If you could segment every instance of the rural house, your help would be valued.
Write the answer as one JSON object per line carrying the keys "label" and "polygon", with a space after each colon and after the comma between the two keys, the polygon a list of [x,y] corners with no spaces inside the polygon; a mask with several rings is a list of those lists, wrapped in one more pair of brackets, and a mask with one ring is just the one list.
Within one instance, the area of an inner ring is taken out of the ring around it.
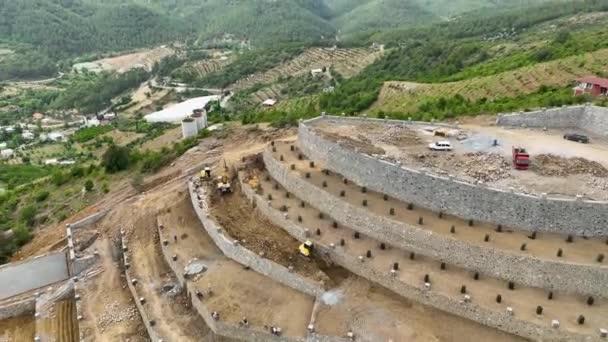
{"label": "rural house", "polygon": [[582,78],[576,80],[576,85],[574,88],[574,95],[578,95],[589,94],[593,96],[608,96],[608,79],[590,76]]}

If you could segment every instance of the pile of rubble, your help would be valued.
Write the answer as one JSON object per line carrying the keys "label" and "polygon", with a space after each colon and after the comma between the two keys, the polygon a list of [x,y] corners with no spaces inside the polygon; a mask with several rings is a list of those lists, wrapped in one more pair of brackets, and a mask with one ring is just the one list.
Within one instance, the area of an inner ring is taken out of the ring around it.
{"label": "pile of rubble", "polygon": [[455,167],[464,170],[464,173],[475,180],[485,183],[495,182],[510,177],[510,171],[511,167],[509,162],[502,156],[496,153],[491,153],[475,152],[473,153],[467,153],[455,163]]}
{"label": "pile of rubble", "polygon": [[544,176],[556,176],[563,177],[571,175],[575,175],[586,174],[602,178],[608,177],[608,170],[604,166],[597,162],[578,157],[573,158],[569,158],[548,154],[542,154],[534,157],[533,164],[533,170],[537,173]]}
{"label": "pile of rubble", "polygon": [[409,128],[398,125],[388,125],[376,138],[376,140],[382,143],[390,144],[398,146],[417,145],[423,142],[422,138],[418,136],[416,132]]}
{"label": "pile of rubble", "polygon": [[127,320],[134,320],[139,317],[139,313],[134,305],[130,305],[127,307],[122,306],[117,302],[112,302],[106,304],[103,312],[100,317],[99,323],[99,327],[102,331],[107,328],[113,325],[121,322]]}
{"label": "pile of rubble", "polygon": [[[466,153],[462,155],[428,152],[415,155],[416,161],[424,167],[430,169],[439,174],[445,175],[452,173],[457,176],[459,175],[466,176],[469,181],[488,183],[494,182],[511,177],[510,173],[511,165],[504,157],[496,153],[488,153],[482,152]],[[450,172],[445,171],[450,169]]]}

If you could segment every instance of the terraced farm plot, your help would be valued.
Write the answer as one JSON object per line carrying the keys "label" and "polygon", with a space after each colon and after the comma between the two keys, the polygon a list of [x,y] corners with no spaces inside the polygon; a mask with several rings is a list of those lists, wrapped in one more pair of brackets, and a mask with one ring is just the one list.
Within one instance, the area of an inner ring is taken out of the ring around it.
{"label": "terraced farm plot", "polygon": [[306,51],[292,60],[288,62],[275,67],[265,72],[254,74],[233,84],[230,88],[236,91],[247,89],[257,84],[270,84],[274,83],[282,77],[293,76],[298,76],[310,72],[311,69],[327,67],[331,67],[345,78],[351,77],[357,74],[367,66],[375,61],[378,57],[382,55],[382,51],[369,48],[341,49],[321,48],[313,48]]}
{"label": "terraced farm plot", "polygon": [[197,78],[201,78],[208,74],[222,70],[226,66],[232,63],[235,59],[230,57],[224,60],[218,59],[210,59],[198,61],[184,65],[183,67],[179,69],[181,73],[190,74]]}
{"label": "terraced farm plot", "polygon": [[605,71],[608,60],[608,48],[591,53],[539,64],[501,73],[495,75],[454,82],[430,84],[420,84],[409,82],[398,82],[394,81],[386,82],[382,88],[377,102],[370,109],[375,110],[408,112],[416,109],[421,98],[429,97],[449,97],[459,94],[471,100],[483,98],[511,97],[534,92],[542,85],[555,86],[566,86],[576,78]]}

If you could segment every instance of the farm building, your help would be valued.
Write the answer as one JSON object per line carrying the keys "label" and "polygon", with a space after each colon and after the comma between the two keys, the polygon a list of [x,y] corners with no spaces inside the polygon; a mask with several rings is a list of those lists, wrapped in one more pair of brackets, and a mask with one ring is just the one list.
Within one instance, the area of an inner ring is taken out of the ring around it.
{"label": "farm building", "polygon": [[266,100],[261,104],[266,107],[271,107],[275,105],[277,101],[278,100],[272,99],[268,99]]}
{"label": "farm building", "polygon": [[608,79],[590,76],[582,78],[576,80],[576,85],[574,88],[574,94],[577,95],[589,94],[593,96],[608,96]]}
{"label": "farm building", "polygon": [[13,157],[14,155],[14,150],[10,149],[5,149],[0,151],[0,157],[3,159],[9,159]]}
{"label": "farm building", "polygon": [[193,98],[171,106],[165,109],[146,115],[145,120],[149,122],[178,122],[189,116],[196,109],[204,108],[211,102],[220,100],[220,96],[214,95]]}

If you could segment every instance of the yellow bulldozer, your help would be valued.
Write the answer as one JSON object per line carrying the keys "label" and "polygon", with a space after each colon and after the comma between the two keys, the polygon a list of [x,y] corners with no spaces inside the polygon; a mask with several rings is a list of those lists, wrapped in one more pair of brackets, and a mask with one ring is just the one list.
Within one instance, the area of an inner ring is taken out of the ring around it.
{"label": "yellow bulldozer", "polygon": [[310,240],[306,240],[305,242],[300,245],[298,249],[300,254],[301,255],[307,258],[310,258],[312,254],[313,248],[313,244]]}

